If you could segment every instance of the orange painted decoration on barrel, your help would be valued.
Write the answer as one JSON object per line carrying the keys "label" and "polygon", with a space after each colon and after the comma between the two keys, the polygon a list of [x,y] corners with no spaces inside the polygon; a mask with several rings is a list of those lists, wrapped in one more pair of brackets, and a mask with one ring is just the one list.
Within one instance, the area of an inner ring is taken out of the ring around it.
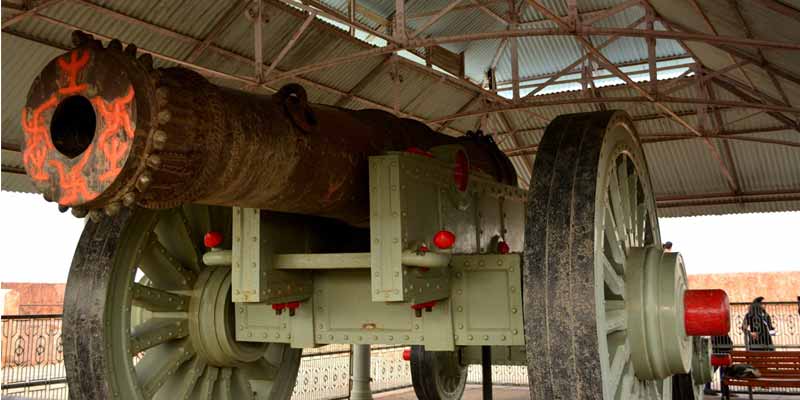
{"label": "orange painted decoration on barrel", "polygon": [[[99,147],[107,163],[106,171],[98,177],[100,180],[106,182],[112,181],[121,172],[122,166],[122,162],[127,154],[134,136],[134,130],[131,123],[130,114],[127,107],[134,97],[134,90],[132,86],[129,86],[127,94],[108,103],[99,97],[92,99],[92,103],[101,116],[104,124],[104,129],[100,134],[98,139]],[[121,128],[124,133],[126,140],[121,140],[118,133]]]}
{"label": "orange painted decoration on barrel", "polygon": [[60,69],[66,74],[67,82],[67,86],[58,89],[60,94],[66,96],[77,94],[87,89],[88,84],[84,83],[80,84],[77,83],[78,74],[86,67],[90,59],[90,55],[88,50],[84,50],[82,54],[79,55],[79,50],[70,52],[69,57],[59,58],[57,62]]}
{"label": "orange painted decoration on barrel", "polygon": [[45,161],[50,150],[52,150],[53,146],[49,138],[48,130],[44,122],[43,113],[51,108],[56,108],[58,99],[55,94],[30,113],[26,107],[22,111],[22,126],[26,141],[25,151],[23,153],[23,163],[30,177],[37,181],[44,181],[48,179],[48,175],[45,171]]}
{"label": "orange painted decoration on barrel", "polygon": [[[62,205],[71,206],[93,200],[102,192],[103,184],[111,183],[120,174],[133,140],[135,131],[131,116],[132,101],[135,95],[133,86],[129,85],[124,95],[107,101],[99,95],[89,100],[99,116],[98,126],[99,132],[90,145],[77,160],[65,158],[55,147],[50,137],[47,119],[51,117],[60,102],[70,96],[83,95],[88,91],[89,83],[80,82],[80,74],[89,64],[92,53],[88,50],[75,50],[66,55],[55,60],[59,70],[58,81],[59,88],[49,98],[34,109],[26,108],[22,109],[22,126],[25,137],[25,148],[23,152],[23,162],[28,173],[34,181],[44,184],[48,182],[55,185],[52,195],[53,200]],[[96,182],[89,182],[86,177],[92,175],[83,171],[87,169],[101,171]],[[100,187],[92,188],[100,183]]]}

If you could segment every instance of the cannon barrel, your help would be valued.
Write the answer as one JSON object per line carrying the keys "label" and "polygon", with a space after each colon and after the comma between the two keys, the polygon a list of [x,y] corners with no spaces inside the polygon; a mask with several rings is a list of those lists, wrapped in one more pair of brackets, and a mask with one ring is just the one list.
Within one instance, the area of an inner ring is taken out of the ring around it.
{"label": "cannon barrel", "polygon": [[30,89],[22,117],[24,135],[23,158],[26,171],[45,198],[58,203],[62,208],[71,207],[76,215],[115,214],[121,207],[136,205],[148,208],[165,208],[187,203],[248,207],[337,218],[354,225],[365,225],[368,220],[368,156],[385,152],[457,144],[463,147],[472,169],[478,169],[505,183],[516,184],[516,175],[510,162],[489,137],[474,135],[456,138],[433,131],[425,124],[377,110],[350,110],[309,103],[301,86],[289,83],[273,95],[257,95],[216,86],[195,72],[181,68],[153,69],[149,54],[136,58],[136,48],[113,41],[106,47],[88,35],[77,32],[72,36],[77,48],[52,60],[41,72]]}

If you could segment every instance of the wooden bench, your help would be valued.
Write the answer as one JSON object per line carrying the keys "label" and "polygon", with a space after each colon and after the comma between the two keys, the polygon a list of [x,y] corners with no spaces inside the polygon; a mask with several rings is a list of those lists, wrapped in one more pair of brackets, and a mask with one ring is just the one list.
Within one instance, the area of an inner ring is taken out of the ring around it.
{"label": "wooden bench", "polygon": [[732,364],[748,364],[757,369],[762,375],[758,378],[738,378],[725,376],[722,383],[723,393],[728,393],[727,386],[742,386],[748,388],[749,400],[753,399],[752,388],[800,388],[800,351],[733,351],[731,354]]}

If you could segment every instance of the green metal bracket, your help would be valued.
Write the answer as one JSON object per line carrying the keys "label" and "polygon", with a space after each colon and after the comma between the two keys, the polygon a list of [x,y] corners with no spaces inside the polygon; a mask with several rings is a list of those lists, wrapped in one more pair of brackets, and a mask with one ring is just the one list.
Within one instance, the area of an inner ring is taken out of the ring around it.
{"label": "green metal bracket", "polygon": [[283,271],[275,268],[275,255],[279,252],[304,252],[306,229],[285,215],[263,212],[257,209],[241,208],[235,207],[233,213],[232,278],[232,300],[237,303],[248,302],[285,303],[309,298],[312,292],[311,275],[310,271]]}

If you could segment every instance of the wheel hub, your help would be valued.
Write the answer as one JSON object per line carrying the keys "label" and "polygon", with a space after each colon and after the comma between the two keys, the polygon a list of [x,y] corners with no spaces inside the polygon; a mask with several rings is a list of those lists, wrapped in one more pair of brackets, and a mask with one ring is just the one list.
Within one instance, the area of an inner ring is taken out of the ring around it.
{"label": "wheel hub", "polygon": [[692,358],[692,340],[686,333],[684,319],[684,294],[687,288],[687,279],[682,257],[677,253],[665,252],[661,249],[653,246],[631,248],[626,263],[625,273],[626,287],[626,307],[630,329],[631,353],[636,376],[644,380],[663,379],[675,374],[690,372]]}
{"label": "wheel hub", "polygon": [[207,360],[208,365],[223,367],[234,366],[255,361],[264,355],[267,349],[268,343],[258,343],[238,342],[235,338],[235,329],[234,306],[231,300],[231,285],[230,268],[224,267],[208,267],[200,273],[193,289],[189,310],[189,321],[190,339],[199,356]]}

